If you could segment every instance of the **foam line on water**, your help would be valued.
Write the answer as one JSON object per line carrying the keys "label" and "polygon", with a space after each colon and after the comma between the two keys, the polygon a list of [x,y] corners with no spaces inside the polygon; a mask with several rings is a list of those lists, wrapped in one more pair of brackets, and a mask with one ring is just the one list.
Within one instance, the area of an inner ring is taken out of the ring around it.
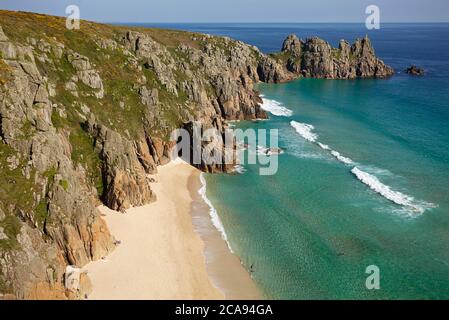
{"label": "foam line on water", "polygon": [[325,144],[318,142],[318,145],[324,150],[331,150],[329,146]]}
{"label": "foam line on water", "polygon": [[291,121],[290,123],[292,127],[296,130],[296,132],[300,135],[305,139],[311,142],[316,142],[318,135],[313,132],[314,127],[310,124],[300,123],[296,121]]}
{"label": "foam line on water", "polygon": [[268,99],[261,96],[263,102],[261,106],[262,109],[276,116],[282,116],[287,117],[292,116],[293,112],[289,109],[284,106],[279,102],[275,100]]}
{"label": "foam line on water", "polygon": [[208,205],[209,209],[209,213],[212,222],[215,227],[220,233],[222,237],[222,239],[226,242],[228,247],[232,254],[233,253],[234,253],[228,239],[226,232],[219,216],[216,210],[209,199],[208,200],[206,192],[207,188],[207,184],[203,173],[200,174],[200,179],[202,186],[199,190],[198,192],[201,196],[205,203]]}
{"label": "foam line on water", "polygon": [[359,180],[365,184],[371,189],[385,198],[389,200],[410,210],[415,215],[421,215],[427,210],[435,207],[435,205],[431,203],[416,201],[413,197],[409,196],[397,191],[392,190],[390,187],[384,184],[375,176],[363,171],[356,167],[354,167],[351,171]]}
{"label": "foam line on water", "polygon": [[291,125],[301,137],[309,141],[317,144],[323,150],[327,151],[339,161],[347,165],[354,166],[351,171],[357,178],[360,181],[366,185],[372,190],[379,194],[388,200],[403,207],[409,216],[415,216],[423,214],[426,210],[437,207],[434,204],[422,201],[417,201],[412,197],[397,191],[392,190],[389,186],[384,184],[374,175],[364,171],[358,168],[356,163],[351,159],[342,155],[338,152],[332,149],[327,145],[317,141],[318,135],[313,132],[314,128],[313,125],[291,121]]}
{"label": "foam line on water", "polygon": [[343,163],[349,165],[353,165],[354,163],[355,162],[351,159],[347,157],[343,156],[338,152],[334,150],[331,150],[331,154],[338,160]]}

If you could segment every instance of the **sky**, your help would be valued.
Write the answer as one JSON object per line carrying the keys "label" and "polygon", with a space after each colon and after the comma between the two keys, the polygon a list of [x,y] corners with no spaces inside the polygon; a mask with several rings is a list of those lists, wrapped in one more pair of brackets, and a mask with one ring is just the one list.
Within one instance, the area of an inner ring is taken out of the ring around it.
{"label": "sky", "polygon": [[82,19],[104,22],[237,22],[363,22],[366,18],[365,10],[368,5],[377,5],[380,10],[381,22],[449,22],[449,0],[0,0],[0,9],[28,11],[63,16],[68,5],[79,5]]}

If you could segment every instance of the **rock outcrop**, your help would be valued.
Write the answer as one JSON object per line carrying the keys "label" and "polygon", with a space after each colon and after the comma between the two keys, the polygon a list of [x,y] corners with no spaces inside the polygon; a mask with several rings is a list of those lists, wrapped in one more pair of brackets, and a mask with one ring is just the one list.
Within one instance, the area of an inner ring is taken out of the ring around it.
{"label": "rock outcrop", "polygon": [[411,75],[418,76],[423,76],[425,74],[425,70],[422,68],[417,67],[416,65],[412,65],[406,69],[406,73]]}
{"label": "rock outcrop", "polygon": [[280,53],[272,55],[272,59],[276,60],[277,63],[283,66],[283,70],[279,68],[273,60],[264,62],[262,69],[267,71],[261,73],[268,75],[265,81],[272,82],[281,82],[291,80],[292,78],[307,77],[333,79],[376,78],[385,78],[390,76],[395,72],[392,68],[388,66],[381,60],[377,58],[370,40],[366,35],[363,39],[357,39],[354,44],[350,45],[347,41],[341,40],[338,48],[334,48],[327,42],[317,37],[313,37],[304,41],[299,39],[296,35],[290,35],[284,42]]}
{"label": "rock outcrop", "polygon": [[112,209],[124,212],[130,207],[147,204],[157,199],[151,188],[151,174],[157,173],[157,167],[170,161],[175,141],[171,135],[173,130],[181,128],[191,132],[198,123],[203,131],[212,131],[209,141],[202,141],[202,147],[214,159],[192,164],[207,172],[228,172],[234,169],[236,145],[223,145],[228,120],[251,120],[268,118],[260,106],[262,100],[253,85],[258,82],[283,82],[305,76],[327,78],[381,77],[391,75],[392,70],[376,58],[369,39],[358,40],[353,46],[342,41],[339,49],[333,49],[324,41],[314,37],[304,42],[292,35],[284,42],[281,54],[270,56],[264,55],[256,48],[231,39],[191,33],[153,29],[134,29],[83,22],[83,29],[67,32],[63,18],[17,12],[0,11],[0,200],[0,293],[22,299],[49,299],[81,298],[88,289],[80,289],[81,283],[90,284],[85,275],[74,272],[90,261],[99,259],[113,250],[115,241],[96,207],[102,203]]}

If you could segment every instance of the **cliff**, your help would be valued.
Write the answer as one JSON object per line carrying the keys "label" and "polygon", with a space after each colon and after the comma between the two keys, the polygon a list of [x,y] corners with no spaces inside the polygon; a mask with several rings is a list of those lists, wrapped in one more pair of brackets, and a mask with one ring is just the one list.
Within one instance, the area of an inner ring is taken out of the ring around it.
{"label": "cliff", "polygon": [[[221,135],[227,125],[225,120],[267,118],[260,106],[261,100],[253,85],[259,81],[274,82],[286,81],[305,76],[333,78],[384,77],[393,72],[375,57],[368,39],[361,40],[351,47],[335,52],[320,40],[314,39],[304,43],[293,37],[287,38],[282,53],[267,57],[256,48],[235,40],[187,32],[112,26],[82,21],[80,30],[69,31],[65,27],[65,19],[29,13],[0,11],[0,281],[0,294],[8,294],[20,299],[59,298],[77,298],[63,283],[67,265],[81,267],[90,261],[103,257],[114,249],[115,242],[95,207],[102,203],[115,210],[124,211],[130,207],[147,204],[156,199],[151,188],[151,175],[157,171],[157,167],[170,161],[170,151],[175,142],[170,140],[170,133],[177,128],[191,129],[193,123],[199,121],[206,128],[216,128]],[[196,165],[206,172],[229,172],[234,165],[210,164]]]}
{"label": "cliff", "polygon": [[376,57],[374,49],[369,38],[366,36],[362,39],[358,39],[351,45],[345,40],[341,40],[339,44],[339,48],[334,48],[327,42],[317,37],[309,38],[304,41],[300,39],[295,35],[290,35],[284,42],[280,53],[274,54],[267,58],[265,65],[270,67],[273,63],[278,65],[274,72],[268,73],[264,80],[270,82],[275,82],[286,81],[300,77],[307,77],[333,79],[377,78],[385,78],[393,75],[394,70]]}

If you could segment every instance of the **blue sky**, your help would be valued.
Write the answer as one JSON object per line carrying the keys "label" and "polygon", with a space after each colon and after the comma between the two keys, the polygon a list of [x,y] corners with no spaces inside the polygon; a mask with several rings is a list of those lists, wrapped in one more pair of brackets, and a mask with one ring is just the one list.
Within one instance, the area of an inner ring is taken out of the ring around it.
{"label": "blue sky", "polygon": [[366,20],[365,7],[373,4],[379,6],[381,14],[381,22],[449,22],[449,0],[1,0],[0,9],[31,11],[61,16],[65,14],[65,9],[69,4],[74,4],[80,7],[82,19],[106,22],[361,22]]}

